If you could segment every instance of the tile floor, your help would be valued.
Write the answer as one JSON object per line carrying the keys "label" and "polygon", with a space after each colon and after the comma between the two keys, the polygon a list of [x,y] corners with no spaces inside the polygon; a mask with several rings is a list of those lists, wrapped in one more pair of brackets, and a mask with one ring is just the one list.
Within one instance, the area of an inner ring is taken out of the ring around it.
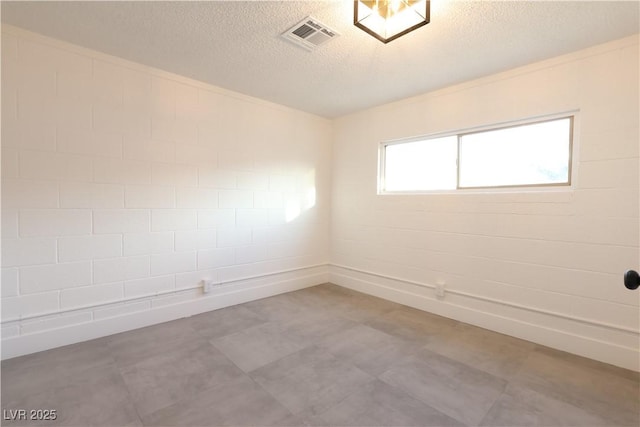
{"label": "tile floor", "polygon": [[130,426],[316,426],[525,426],[640,426],[640,387],[638,374],[505,336],[328,284],[199,315],[2,362],[2,397],[3,419],[11,409],[56,409],[57,420],[37,422],[3,421],[3,425]]}

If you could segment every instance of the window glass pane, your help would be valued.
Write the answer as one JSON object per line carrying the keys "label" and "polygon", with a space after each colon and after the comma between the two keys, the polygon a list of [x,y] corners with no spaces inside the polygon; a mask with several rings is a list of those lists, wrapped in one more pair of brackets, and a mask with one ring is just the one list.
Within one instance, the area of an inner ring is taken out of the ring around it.
{"label": "window glass pane", "polygon": [[406,143],[387,145],[385,149],[385,175],[384,190],[389,191],[414,191],[437,190],[447,190],[456,188],[456,172],[457,140],[456,136],[445,137]]}
{"label": "window glass pane", "polygon": [[459,166],[460,170],[459,187],[483,187],[525,185],[569,183],[569,171],[571,128],[571,118],[557,120],[465,135],[460,138]]}

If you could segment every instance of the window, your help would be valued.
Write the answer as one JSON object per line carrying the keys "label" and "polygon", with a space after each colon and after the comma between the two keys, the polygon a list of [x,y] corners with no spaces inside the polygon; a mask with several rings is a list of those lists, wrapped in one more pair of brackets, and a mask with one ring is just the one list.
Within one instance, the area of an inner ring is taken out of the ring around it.
{"label": "window", "polygon": [[472,132],[466,132],[445,136],[383,143],[381,149],[380,192],[409,192],[504,187],[569,185],[571,181],[571,162],[573,115],[549,120]]}

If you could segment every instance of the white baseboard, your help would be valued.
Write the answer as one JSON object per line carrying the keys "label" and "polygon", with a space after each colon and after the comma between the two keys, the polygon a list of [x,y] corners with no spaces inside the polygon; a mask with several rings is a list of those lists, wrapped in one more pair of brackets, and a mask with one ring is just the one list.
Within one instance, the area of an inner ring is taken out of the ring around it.
{"label": "white baseboard", "polygon": [[211,295],[205,295],[185,301],[124,315],[51,329],[35,333],[12,337],[1,341],[1,355],[3,360],[110,335],[198,314],[317,285],[328,282],[328,269],[326,266],[285,274],[281,276],[271,276],[266,279],[253,278],[222,287],[219,292]]}
{"label": "white baseboard", "polygon": [[[1,355],[3,360],[75,343],[85,341],[206,312],[309,287],[328,282],[432,313],[526,340],[635,371],[640,371],[640,353],[637,348],[630,348],[572,332],[570,324],[564,324],[562,319],[553,319],[558,328],[524,321],[513,316],[504,315],[503,307],[496,303],[495,310],[485,311],[463,305],[461,300],[449,301],[436,299],[431,289],[410,286],[395,278],[355,271],[336,266],[314,268],[286,274],[271,276],[265,279],[253,278],[226,286],[213,295],[204,295],[184,301],[132,313],[9,338],[2,340]],[[510,313],[518,313],[511,307]]]}
{"label": "white baseboard", "polygon": [[[539,316],[548,316],[547,325],[536,324],[517,319],[518,311],[511,307],[502,307],[496,302],[491,313],[463,305],[464,300],[459,298],[452,302],[435,298],[432,289],[408,286],[406,282],[376,274],[368,274],[363,271],[356,271],[332,265],[330,269],[329,281],[334,284],[395,302],[480,327],[599,361],[635,371],[640,371],[640,352],[638,347],[632,348],[570,332],[571,320],[559,319],[540,312]],[[629,334],[627,331],[611,331],[611,333]],[[557,327],[548,327],[549,323],[557,324]],[[510,313],[514,315],[508,316],[499,313]],[[591,326],[598,327],[595,322]],[[603,328],[610,327],[603,324]]]}

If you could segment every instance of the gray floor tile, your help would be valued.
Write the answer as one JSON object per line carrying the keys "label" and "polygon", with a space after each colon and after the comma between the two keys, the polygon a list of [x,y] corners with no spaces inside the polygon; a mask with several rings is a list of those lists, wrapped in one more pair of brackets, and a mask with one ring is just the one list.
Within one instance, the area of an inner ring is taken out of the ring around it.
{"label": "gray floor tile", "polygon": [[114,335],[106,338],[109,350],[119,366],[125,366],[137,363],[160,353],[166,352],[181,348],[186,343],[200,338],[191,325],[188,318],[171,321]]}
{"label": "gray floor tile", "polygon": [[504,393],[496,402],[480,424],[487,427],[502,426],[552,426],[556,427],[573,426],[585,427],[589,426],[598,427],[610,426],[611,422],[593,415],[582,409],[564,402],[526,388],[509,385]]}
{"label": "gray floor tile", "polygon": [[359,322],[362,322],[377,317],[383,314],[402,307],[401,305],[375,297],[353,291],[349,289],[330,284],[324,284],[297,292],[293,294],[304,304],[312,310],[318,310],[323,313],[328,313]]}
{"label": "gray floor tile", "polygon": [[640,382],[640,372],[637,372],[604,363],[562,351],[539,345],[534,344],[536,352],[569,363],[576,367],[580,367],[584,369],[591,369],[606,375],[610,375],[628,380]]}
{"label": "gray floor tile", "polygon": [[78,374],[67,377],[64,381],[60,381],[57,387],[45,389],[21,399],[13,400],[9,398],[6,407],[3,401],[3,409],[21,408],[26,409],[56,409],[57,419],[52,421],[3,422],[3,425],[40,425],[73,426],[114,426],[139,425],[140,421],[132,403],[129,394],[116,366],[112,364],[89,369]]}
{"label": "gray floor tile", "polygon": [[277,421],[273,426],[284,427],[328,427],[333,426],[319,417],[314,415],[306,416],[300,414],[298,415],[291,415]]}
{"label": "gray floor tile", "polygon": [[243,304],[244,307],[252,311],[263,318],[273,322],[284,323],[295,319],[308,310],[297,297],[293,296],[293,292],[279,295],[254,301]]}
{"label": "gray floor tile", "polygon": [[392,311],[374,319],[364,322],[369,326],[380,330],[384,332],[410,341],[416,343],[421,343],[425,344],[434,336],[446,334],[451,332],[458,322],[439,316],[408,307],[404,307]]}
{"label": "gray floor tile", "polygon": [[289,340],[303,347],[309,346],[328,336],[335,334],[358,324],[354,322],[334,315],[312,313],[308,313],[302,314],[297,318],[281,325],[281,333]]}
{"label": "gray floor tile", "polygon": [[290,340],[282,334],[281,326],[275,323],[266,323],[242,331],[234,334],[225,336],[211,341],[213,345],[244,371],[249,372],[301,349],[303,346]]}
{"label": "gray floor tile", "polygon": [[338,358],[351,363],[369,374],[376,376],[384,372],[395,362],[416,352],[420,349],[419,344],[413,344],[365,325],[359,324],[354,327],[346,329],[339,333],[331,335],[319,341],[318,347],[332,354]]}
{"label": "gray floor tile", "polygon": [[361,387],[374,379],[374,378],[352,365],[334,357],[316,347],[309,347],[263,367],[252,372],[251,376],[294,414],[316,415],[336,404]]}
{"label": "gray floor tile", "polygon": [[277,425],[292,415],[278,401],[247,376],[243,376],[231,382],[209,389],[193,399],[175,404],[143,417],[144,426],[262,426]]}
{"label": "gray floor tile", "polygon": [[338,298],[349,297],[356,294],[364,296],[366,294],[358,293],[348,288],[347,288],[330,283],[326,283],[308,288],[303,289],[294,293],[299,293],[320,295],[322,297],[331,299]]}
{"label": "gray floor tile", "polygon": [[364,322],[381,316],[394,310],[402,308],[403,306],[395,303],[371,296],[360,294],[356,294],[343,304],[338,305],[338,308],[344,313],[343,316],[347,318],[360,322]]}
{"label": "gray floor tile", "polygon": [[322,284],[320,285],[292,292],[289,295],[300,303],[308,307],[317,307],[324,310],[341,301],[350,298],[352,294],[350,290],[348,289],[329,284]]}
{"label": "gray floor tile", "polygon": [[135,406],[139,414],[143,416],[180,401],[188,401],[206,390],[215,386],[223,385],[245,375],[238,367],[206,340],[188,342],[183,348],[151,357],[121,369],[122,376],[132,397]]}
{"label": "gray floor tile", "polygon": [[[336,286],[326,284],[196,316],[2,362],[2,409],[57,409],[58,419],[41,424],[83,426],[96,425],[141,426],[140,413],[146,425],[262,425],[301,426],[350,425],[441,425],[456,424],[569,426],[573,425],[640,426],[640,374],[477,328]],[[26,425],[15,422],[4,421],[6,425]]]}
{"label": "gray floor tile", "polygon": [[202,336],[211,339],[219,338],[228,335],[239,332],[245,329],[262,324],[267,322],[267,319],[250,310],[242,305],[238,305],[200,314],[189,318],[188,321],[196,332]]}
{"label": "gray floor tile", "polygon": [[436,336],[427,343],[426,347],[430,350],[473,367],[506,379],[511,378],[518,370],[528,355],[536,347],[533,343],[504,335],[484,329],[459,323],[450,334]]}
{"label": "gray floor tile", "polygon": [[607,420],[613,425],[640,425],[640,385],[634,372],[629,372],[628,378],[622,375],[612,374],[612,370],[621,371],[608,365],[587,361],[583,358],[553,351],[542,348],[538,348],[530,354],[513,380],[513,384],[527,387],[552,398],[560,400],[580,408],[594,415]]}
{"label": "gray floor tile", "polygon": [[507,382],[504,380],[456,361],[423,349],[418,353],[393,365],[384,373],[379,378],[391,385],[400,388],[425,403],[465,424],[476,425],[480,422],[504,390]]}
{"label": "gray floor tile", "polygon": [[363,386],[336,405],[321,414],[320,417],[326,421],[328,425],[339,426],[464,426],[460,422],[440,412],[400,390],[381,381],[376,380]]}
{"label": "gray floor tile", "polygon": [[30,395],[38,393],[45,389],[58,387],[66,382],[69,377],[77,376],[85,371],[99,368],[113,363],[113,359],[107,350],[105,340],[99,339],[57,348],[8,360],[2,361],[2,402],[9,398],[14,399],[20,399]]}

